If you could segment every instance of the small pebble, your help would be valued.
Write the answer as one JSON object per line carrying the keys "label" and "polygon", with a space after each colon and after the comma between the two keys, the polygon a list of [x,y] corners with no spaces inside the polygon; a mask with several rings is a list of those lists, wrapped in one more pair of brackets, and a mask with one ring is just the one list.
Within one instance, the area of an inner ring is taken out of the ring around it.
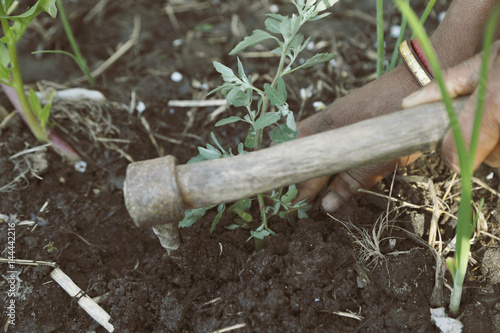
{"label": "small pebble", "polygon": [[307,44],[306,49],[310,51],[314,49],[315,45],[315,42],[313,41],[311,41]]}
{"label": "small pebble", "polygon": [[486,177],[486,180],[490,180],[493,179],[494,175],[494,172],[489,173]]}
{"label": "small pebble", "polygon": [[390,29],[390,36],[395,39],[397,39],[399,37],[401,30],[401,26],[397,25],[392,25]]}
{"label": "small pebble", "polygon": [[331,59],[333,60],[329,60],[331,61],[329,62],[331,66],[335,68],[337,66],[337,62],[336,59]]}
{"label": "small pebble", "polygon": [[326,107],[326,105],[321,101],[316,101],[312,104],[313,106],[316,111],[321,111],[325,109]]}
{"label": "small pebble", "polygon": [[83,161],[76,162],[74,166],[75,170],[76,171],[81,173],[85,173],[87,167],[87,163],[86,162],[82,160]]}
{"label": "small pebble", "polygon": [[438,22],[441,22],[444,18],[446,16],[446,12],[444,10],[442,13],[441,11],[438,15]]}
{"label": "small pebble", "polygon": [[177,82],[181,82],[183,78],[183,75],[181,73],[177,72],[173,72],[170,77],[172,81]]}
{"label": "small pebble", "polygon": [[143,101],[139,101],[137,104],[136,109],[138,113],[142,114],[146,109],[145,103]]}
{"label": "small pebble", "polygon": [[270,5],[269,10],[271,13],[278,13],[279,11],[279,6],[275,4],[271,4],[273,5]]}
{"label": "small pebble", "polygon": [[175,39],[172,43],[173,46],[176,47],[180,46],[184,43],[183,39]]}

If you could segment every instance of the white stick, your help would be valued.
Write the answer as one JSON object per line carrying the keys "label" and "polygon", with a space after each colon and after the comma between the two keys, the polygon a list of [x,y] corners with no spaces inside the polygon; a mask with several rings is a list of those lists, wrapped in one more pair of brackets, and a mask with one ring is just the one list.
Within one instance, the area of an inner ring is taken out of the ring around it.
{"label": "white stick", "polygon": [[55,268],[51,273],[51,277],[72,297],[78,297],[78,304],[95,320],[105,328],[109,332],[114,332],[114,327],[109,323],[110,315],[96,303],[87,295],[59,268]]}

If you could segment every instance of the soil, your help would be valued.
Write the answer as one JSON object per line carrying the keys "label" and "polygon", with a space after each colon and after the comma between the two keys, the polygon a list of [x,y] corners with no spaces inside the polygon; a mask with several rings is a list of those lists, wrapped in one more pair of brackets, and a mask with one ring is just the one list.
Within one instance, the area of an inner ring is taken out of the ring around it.
{"label": "soil", "polygon": [[[236,58],[226,55],[251,30],[262,27],[271,2],[243,0],[219,1],[91,1],[63,1],[76,37],[91,68],[96,68],[131,37],[135,17],[140,17],[141,31],[134,45],[96,79],[96,88],[106,96],[106,101],[55,101],[51,116],[60,131],[87,161],[86,172],[78,172],[49,147],[30,153],[24,150],[40,146],[17,115],[0,129],[0,199],[2,257],[8,257],[7,224],[16,220],[15,258],[56,263],[90,298],[100,296],[99,305],[108,312],[116,332],[210,332],[214,331],[271,332],[438,332],[430,318],[431,296],[434,287],[436,260],[426,243],[395,227],[381,242],[380,256],[365,258],[356,241],[361,229],[370,232],[381,217],[425,240],[432,217],[433,189],[439,198],[448,197],[440,204],[451,216],[457,212],[459,186],[439,158],[439,151],[426,154],[408,168],[398,171],[393,187],[390,214],[386,214],[387,199],[369,193],[354,200],[332,218],[314,210],[296,226],[275,219],[269,223],[277,235],[265,238],[264,250],[257,253],[246,229],[228,230],[229,217],[222,221],[211,236],[208,230],[216,213],[211,211],[192,227],[180,229],[182,258],[174,261],[161,246],[151,229],[134,227],[123,202],[123,180],[128,163],[170,154],[183,164],[197,154],[196,147],[207,143],[213,130],[224,147],[236,147],[247,132],[236,124],[215,128],[214,123],[234,110],[214,116],[217,108],[169,108],[168,101],[202,99],[222,81],[211,65],[214,59],[236,69]],[[330,18],[308,24],[304,34],[312,35],[317,49],[306,52],[332,51],[338,54],[335,68],[330,64],[307,69],[288,79],[290,109],[303,111],[302,118],[313,113],[313,101],[328,103],[373,79],[375,68],[374,1],[342,1],[333,7]],[[498,207],[499,171],[483,166],[476,172],[475,197],[485,199],[480,221],[484,232],[475,236],[462,304],[464,332],[500,332],[500,250],[495,237],[500,236]],[[5,308],[15,299],[15,324],[8,325],[6,314],[0,322],[10,332],[106,332],[49,276],[53,268],[42,264],[34,266],[15,264],[19,279],[16,297],[10,297],[8,280],[0,280],[1,301]],[[82,73],[68,57],[53,54],[33,55],[29,52],[38,49],[71,50],[59,21],[42,14],[28,30],[19,47],[25,83],[39,88],[88,87],[87,82],[75,83]],[[248,70],[258,76],[257,83],[266,82],[276,66],[276,58],[256,58],[242,57]],[[453,238],[455,220],[442,213],[438,225],[444,246]],[[393,5],[386,4],[386,32],[399,20]],[[446,1],[439,1],[428,22],[429,30],[436,28],[438,14],[446,9]],[[377,194],[389,194],[393,177],[382,180],[373,191]],[[292,13],[292,6],[286,1],[276,1],[282,14]],[[314,95],[301,101],[300,89],[311,87]],[[143,102],[147,109],[139,115],[133,102]],[[13,110],[6,97],[0,97],[4,110]],[[451,291],[445,287],[443,306],[447,306]],[[179,83],[170,78],[175,71],[184,76]],[[422,12],[425,1],[414,1],[416,10]],[[387,37],[387,50],[392,50],[396,41]],[[7,264],[0,265],[4,278],[10,270]],[[445,286],[452,285],[451,277],[446,273]],[[174,15],[167,15],[167,4]],[[264,46],[255,51],[269,51]]]}

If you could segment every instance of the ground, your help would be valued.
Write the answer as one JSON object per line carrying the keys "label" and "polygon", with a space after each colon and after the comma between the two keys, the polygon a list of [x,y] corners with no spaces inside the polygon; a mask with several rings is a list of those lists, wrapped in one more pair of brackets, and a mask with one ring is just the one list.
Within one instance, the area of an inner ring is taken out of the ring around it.
{"label": "ground", "polygon": [[[15,258],[56,263],[90,298],[100,296],[99,305],[108,312],[116,332],[210,332],[224,329],[245,332],[438,332],[430,319],[431,295],[434,289],[436,260],[426,243],[434,204],[437,200],[444,212],[439,218],[439,229],[444,246],[452,239],[459,189],[457,181],[441,162],[439,152],[428,152],[409,168],[397,172],[387,215],[387,199],[370,193],[355,199],[332,218],[314,210],[294,227],[277,219],[270,222],[276,236],[266,237],[263,251],[256,252],[252,242],[246,242],[249,231],[225,229],[231,218],[224,219],[211,236],[208,231],[216,212],[210,211],[205,218],[191,227],[181,229],[180,259],[173,260],[163,249],[151,229],[134,227],[123,202],[123,181],[128,163],[170,154],[185,164],[208,139],[213,130],[224,146],[236,147],[246,133],[234,124],[215,129],[214,123],[235,110],[214,114],[216,107],[183,109],[168,106],[169,101],[206,99],[207,88],[213,89],[222,81],[211,65],[214,59],[235,69],[237,59],[226,55],[241,38],[262,26],[271,1],[232,0],[228,1],[64,1],[75,35],[91,68],[95,69],[131,38],[135,17],[140,18],[140,35],[131,48],[98,77],[94,88],[106,95],[106,101],[56,101],[50,118],[59,125],[57,129],[78,151],[89,165],[82,174],[51,149],[42,147],[33,153],[24,150],[41,146],[17,115],[0,127],[0,186],[1,242],[6,247],[1,257],[7,257],[8,222],[16,221]],[[312,68],[287,79],[290,106],[305,117],[315,112],[312,103],[319,100],[327,104],[371,80],[375,71],[374,4],[370,1],[343,1],[336,5],[330,18],[308,24],[305,33],[313,36],[316,47],[307,52],[330,51],[339,54],[335,63]],[[500,297],[498,292],[500,251],[496,242],[499,235],[498,194],[500,173],[484,165],[476,172],[475,198],[484,197],[480,233],[476,234],[461,309],[464,332],[500,331]],[[105,332],[50,276],[52,266],[16,264],[18,294],[12,299],[6,279],[0,282],[2,305],[15,299],[15,325],[4,326],[11,332]],[[42,15],[28,30],[19,47],[25,84],[41,88],[88,87],[76,65],[62,54],[31,55],[36,48],[70,50],[60,22]],[[380,259],[365,261],[358,242],[362,229],[370,232],[384,217],[397,227],[382,237]],[[242,55],[246,67],[264,84],[275,67],[275,58],[258,58]],[[386,3],[386,33],[399,19],[394,6]],[[446,1],[439,1],[429,19],[428,30],[436,28],[438,14],[446,9]],[[373,193],[388,195],[393,177],[380,181]],[[281,13],[288,14],[293,8],[287,1],[276,1]],[[314,95],[301,101],[299,89],[311,87]],[[9,114],[13,107],[1,96],[2,113]],[[133,103],[143,102],[147,109],[139,115]],[[450,292],[445,286],[442,305],[447,306]],[[391,52],[396,42],[387,35],[387,50]],[[171,80],[174,71],[183,74],[180,83]],[[415,1],[415,9],[422,13],[425,1]],[[453,284],[448,272],[444,277],[447,287]],[[8,273],[7,263],[0,266],[4,278]],[[2,316],[1,325],[7,325],[7,316]]]}

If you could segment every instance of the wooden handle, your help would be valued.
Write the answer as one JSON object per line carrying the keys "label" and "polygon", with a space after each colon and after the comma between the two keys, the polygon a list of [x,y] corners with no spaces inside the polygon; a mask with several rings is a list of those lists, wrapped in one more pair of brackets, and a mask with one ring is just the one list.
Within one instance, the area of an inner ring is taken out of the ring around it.
{"label": "wooden handle", "polygon": [[[265,149],[230,158],[212,160],[172,167],[172,157],[168,157],[152,160],[159,175],[145,179],[131,179],[136,172],[128,172],[137,165],[144,170],[143,174],[149,174],[149,161],[134,163],[129,166],[124,190],[127,207],[137,225],[150,225],[175,221],[181,218],[183,209],[203,207],[227,202],[231,202],[288,185],[358,167],[433,149],[445,134],[449,126],[449,118],[442,102],[437,102],[416,107],[363,121],[352,125],[287,142]],[[454,101],[456,111],[462,110],[465,101],[465,97]],[[164,159],[171,169],[164,172],[157,164]],[[148,199],[157,202],[151,210],[147,204]],[[130,206],[140,207],[141,212],[131,211]],[[150,190],[153,195],[145,195],[143,190]],[[168,195],[162,194],[166,191],[156,189],[168,189]],[[141,202],[134,206],[133,202]]]}

